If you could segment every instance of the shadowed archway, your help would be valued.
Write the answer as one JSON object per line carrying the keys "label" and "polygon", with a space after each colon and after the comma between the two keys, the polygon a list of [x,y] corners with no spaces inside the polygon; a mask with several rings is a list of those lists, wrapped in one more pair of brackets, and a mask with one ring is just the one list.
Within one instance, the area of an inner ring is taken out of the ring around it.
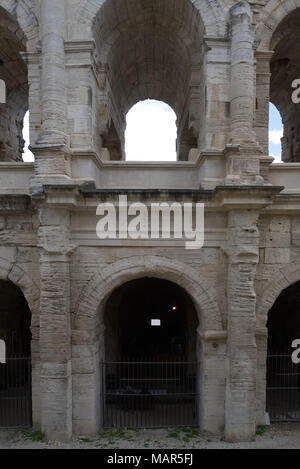
{"label": "shadowed archway", "polygon": [[266,406],[272,422],[285,421],[300,421],[300,365],[293,360],[293,342],[300,339],[300,281],[296,283],[283,290],[269,311],[267,324],[268,332],[267,373],[267,402]]}
{"label": "shadowed archway", "polygon": [[6,348],[6,352],[5,363],[0,364],[0,427],[17,427],[30,426],[32,421],[31,408],[31,315],[27,301],[19,288],[9,281],[0,280],[0,339],[4,341]]}
{"label": "shadowed archway", "polygon": [[201,364],[196,360],[201,360],[201,354],[197,352],[197,334],[198,322],[196,310],[190,297],[180,286],[166,280],[155,278],[142,278],[124,284],[113,292],[107,302],[105,310],[105,361],[102,366],[103,385],[103,427],[141,427],[146,428],[179,426],[199,426],[198,414]]}

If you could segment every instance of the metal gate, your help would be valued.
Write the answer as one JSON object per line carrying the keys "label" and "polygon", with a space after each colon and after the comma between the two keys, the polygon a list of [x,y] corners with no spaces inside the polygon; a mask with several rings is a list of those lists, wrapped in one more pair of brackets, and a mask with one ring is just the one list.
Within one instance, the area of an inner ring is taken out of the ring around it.
{"label": "metal gate", "polygon": [[0,364],[0,427],[10,428],[31,426],[31,360],[27,357],[9,357],[6,364]]}
{"label": "metal gate", "polygon": [[197,409],[198,399],[196,383],[197,369],[197,363],[177,362],[150,362],[129,361],[125,362],[102,363],[103,405],[104,427],[109,428],[117,427],[150,428],[186,426],[197,426]]}
{"label": "metal gate", "polygon": [[297,365],[293,363],[291,354],[271,353],[267,358],[267,412],[269,413],[271,422],[300,421],[300,364]]}

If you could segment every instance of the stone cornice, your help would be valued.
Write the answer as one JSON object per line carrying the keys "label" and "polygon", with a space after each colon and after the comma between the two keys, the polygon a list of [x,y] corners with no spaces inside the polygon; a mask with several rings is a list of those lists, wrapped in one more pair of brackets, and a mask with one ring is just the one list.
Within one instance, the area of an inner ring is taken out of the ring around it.
{"label": "stone cornice", "polygon": [[16,212],[20,212],[31,211],[32,209],[31,199],[29,195],[17,194],[19,195],[13,194],[0,194],[0,213],[9,212],[7,213]]}
{"label": "stone cornice", "polygon": [[226,210],[243,209],[252,209],[260,210],[272,204],[274,198],[284,190],[284,186],[277,186],[235,185],[231,186],[219,186],[215,188],[216,199],[218,200],[220,207]]}
{"label": "stone cornice", "polygon": [[95,41],[91,40],[89,41],[65,41],[65,50],[68,54],[69,51],[70,53],[93,52],[95,49]]}

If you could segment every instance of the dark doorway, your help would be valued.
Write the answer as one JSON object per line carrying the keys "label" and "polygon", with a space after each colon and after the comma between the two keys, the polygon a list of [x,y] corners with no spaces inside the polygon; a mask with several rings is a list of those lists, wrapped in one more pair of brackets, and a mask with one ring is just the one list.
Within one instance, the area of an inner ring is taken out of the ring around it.
{"label": "dark doorway", "polygon": [[268,329],[267,377],[267,412],[269,413],[271,421],[300,421],[300,364],[294,363],[292,355],[295,349],[292,346],[293,341],[300,338],[300,283],[299,281],[282,292],[269,312],[267,325]]}
{"label": "dark doorway", "polygon": [[193,303],[184,290],[177,285],[169,281],[152,278],[144,278],[127,283],[116,290],[107,303],[105,320],[107,333],[106,348],[106,360],[117,360],[130,359],[163,361],[182,360],[196,360],[196,332],[198,324],[197,315]]}
{"label": "dark doorway", "polygon": [[197,314],[192,301],[186,292],[179,286],[171,282],[154,278],[143,278],[125,284],[116,290],[109,299],[106,306],[105,322],[106,328],[105,342],[106,358],[102,368],[104,388],[103,414],[105,427],[160,427],[197,425],[197,408],[198,398],[197,385],[198,367],[196,353],[196,333],[198,325]]}
{"label": "dark doorway", "polygon": [[30,333],[31,314],[27,303],[24,296],[19,288],[9,281],[0,281],[0,339],[4,341],[6,345],[6,364],[0,364],[0,427],[22,427],[31,425],[31,377],[30,354],[31,332]]}

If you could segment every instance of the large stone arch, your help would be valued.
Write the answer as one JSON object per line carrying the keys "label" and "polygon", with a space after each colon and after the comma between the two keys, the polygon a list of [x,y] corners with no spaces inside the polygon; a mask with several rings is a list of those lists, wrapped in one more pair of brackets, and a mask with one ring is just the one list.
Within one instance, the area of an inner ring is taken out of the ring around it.
{"label": "large stone arch", "polygon": [[98,271],[83,289],[79,298],[76,314],[85,318],[85,323],[89,330],[93,330],[95,326],[95,322],[99,308],[114,290],[124,283],[136,279],[144,277],[151,277],[162,278],[174,282],[183,288],[191,297],[194,302],[198,314],[201,331],[223,331],[223,326],[222,317],[218,306],[214,298],[214,294],[211,287],[201,277],[194,269],[180,262],[171,260],[157,256],[135,256],[114,263]]}
{"label": "large stone arch", "polygon": [[[217,431],[220,425],[224,425],[224,396],[216,402],[211,398],[215,384],[215,380],[224,381],[226,338],[219,308],[215,300],[213,288],[204,281],[199,273],[184,263],[159,256],[134,256],[121,260],[99,269],[82,289],[78,302],[78,306],[72,317],[72,344],[73,428],[75,434],[95,434],[101,427],[103,381],[101,376],[99,364],[105,359],[104,320],[106,301],[116,288],[129,281],[145,277],[152,277],[165,279],[177,284],[185,290],[192,300],[199,318],[200,325],[197,331],[197,357],[200,364],[198,368],[199,402],[199,427],[209,431]],[[215,346],[219,348],[219,353],[215,354]]]}
{"label": "large stone arch", "polygon": [[[0,258],[0,280],[11,281],[15,285],[20,288],[28,304],[31,311],[33,320],[34,320],[38,314],[39,310],[39,289],[33,280],[25,270],[14,261],[2,255]],[[11,248],[6,248],[9,250]]]}
{"label": "large stone arch", "polygon": [[300,8],[300,0],[286,0],[282,1],[278,0],[270,0],[266,5],[261,12],[259,16],[258,21],[256,28],[256,38],[258,45],[258,49],[263,51],[270,50],[272,38],[274,33],[279,25],[288,15],[298,8]]}
{"label": "large stone arch", "polygon": [[[208,0],[189,0],[196,8],[199,12],[204,25],[206,34],[212,36],[217,36],[224,35],[226,26],[225,16],[225,12],[218,0],[212,2]],[[77,9],[75,17],[75,22],[93,24],[100,9],[107,0],[81,0]]]}
{"label": "large stone arch", "polygon": [[257,298],[257,329],[264,329],[266,326],[269,311],[279,296],[282,292],[284,290],[295,283],[300,280],[300,265],[288,265],[279,270],[271,279],[268,283],[264,289],[263,293]]}
{"label": "large stone arch", "polygon": [[300,265],[287,265],[275,273],[268,282],[263,291],[257,298],[256,313],[256,325],[257,329],[256,334],[256,339],[258,355],[257,368],[257,383],[256,387],[257,409],[257,424],[265,424],[266,400],[266,387],[267,383],[266,374],[266,370],[268,343],[268,331],[267,327],[268,315],[270,310],[282,292],[300,280]]}
{"label": "large stone arch", "polygon": [[[21,290],[29,306],[31,314],[31,331],[32,335],[31,352],[31,364],[32,386],[32,413],[33,425],[40,426],[40,400],[41,396],[40,391],[40,365],[39,342],[39,301],[40,293],[39,288],[31,277],[15,260],[15,256],[16,248],[3,247],[0,254],[0,280],[10,281]],[[7,255],[4,254],[6,250]]]}
{"label": "large stone arch", "polygon": [[24,36],[25,41],[29,50],[35,44],[39,37],[38,26],[38,20],[32,6],[31,0],[0,0],[0,5],[6,12],[10,14],[13,19],[18,23],[19,29],[15,33],[20,39]]}

